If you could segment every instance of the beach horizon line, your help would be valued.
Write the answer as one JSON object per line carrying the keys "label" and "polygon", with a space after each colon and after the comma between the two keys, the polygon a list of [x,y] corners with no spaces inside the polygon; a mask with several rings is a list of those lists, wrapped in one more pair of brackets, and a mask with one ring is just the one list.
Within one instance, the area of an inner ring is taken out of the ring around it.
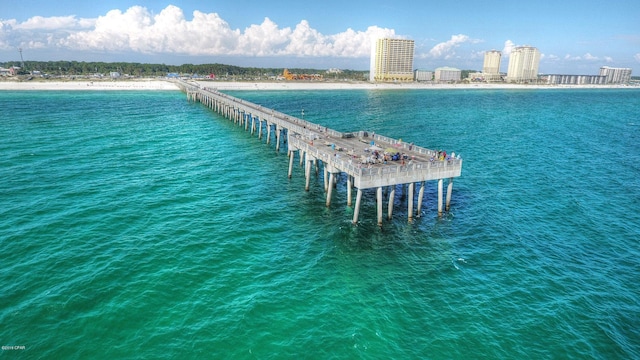
{"label": "beach horizon line", "polygon": [[[403,83],[379,83],[348,81],[239,81],[204,80],[192,80],[201,86],[219,90],[352,90],[392,90],[429,89],[437,90],[456,89],[609,89],[640,88],[639,86],[633,86],[616,84],[602,85],[563,85],[529,84],[483,83],[452,84],[423,83],[419,82]],[[138,79],[116,80],[95,80],[84,79],[80,80],[32,80],[28,81],[10,80],[0,80],[0,90],[10,91],[25,90],[82,90],[86,91],[129,90],[179,90],[178,86],[172,81],[168,79]]]}

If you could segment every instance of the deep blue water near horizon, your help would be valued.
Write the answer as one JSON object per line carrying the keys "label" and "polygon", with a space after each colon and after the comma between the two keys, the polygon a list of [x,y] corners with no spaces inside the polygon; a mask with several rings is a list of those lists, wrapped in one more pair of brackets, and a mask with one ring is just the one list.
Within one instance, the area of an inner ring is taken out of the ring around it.
{"label": "deep blue water near horizon", "polygon": [[640,93],[637,89],[473,90],[278,91],[228,93],[297,116],[343,131],[365,129],[428,147],[457,152],[464,158],[462,177],[455,179],[451,211],[442,218],[436,217],[435,183],[428,183],[422,217],[407,223],[405,198],[397,195],[394,218],[377,227],[374,194],[366,191],[358,225],[353,227],[344,184],[340,184],[329,209],[324,204],[321,173],[306,193],[302,168],[296,167],[288,180],[286,151],[279,152],[198,104],[188,103],[181,92],[0,92],[0,346],[24,346],[24,350],[1,350],[0,356],[8,358],[228,358],[251,359],[314,358],[351,359],[408,358],[419,359],[516,358],[619,359],[640,358],[640,240]]}

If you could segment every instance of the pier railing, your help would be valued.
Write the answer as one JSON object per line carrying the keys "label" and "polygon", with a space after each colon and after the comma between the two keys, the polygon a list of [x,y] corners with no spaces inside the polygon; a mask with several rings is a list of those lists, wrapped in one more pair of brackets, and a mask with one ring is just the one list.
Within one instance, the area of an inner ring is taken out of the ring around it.
{"label": "pier railing", "polygon": [[309,144],[306,139],[290,137],[289,141],[292,145],[313,157],[321,160],[331,166],[354,177],[354,186],[362,189],[383,186],[420,181],[425,181],[456,177],[461,176],[462,159],[437,160],[425,162],[419,162],[411,160],[406,160],[405,165],[389,164],[382,166],[375,166],[360,162],[360,158],[346,153],[329,153]]}
{"label": "pier railing", "polygon": [[[299,151],[300,162],[306,160],[306,190],[308,190],[310,178],[310,165],[317,160],[324,164],[324,172],[330,176],[325,177],[325,189],[327,193],[327,207],[331,200],[332,186],[328,186],[327,180],[332,181],[336,173],[346,173],[348,177],[347,202],[351,205],[351,187],[357,187],[357,192],[353,223],[357,222],[363,189],[377,188],[378,225],[382,225],[382,187],[408,183],[410,197],[416,182],[422,182],[419,194],[423,194],[425,182],[431,180],[438,180],[438,214],[442,215],[443,210],[442,203],[443,180],[448,179],[446,202],[446,209],[448,210],[452,192],[453,178],[461,175],[462,161],[459,157],[447,156],[439,152],[367,131],[341,132],[222,93],[214,89],[183,81],[176,81],[176,85],[187,94],[189,100],[198,101],[216,112],[242,126],[253,134],[258,123],[258,139],[263,135],[263,124],[266,124],[267,145],[273,130],[276,135],[276,152],[281,144],[281,135],[286,134],[289,156],[289,177],[291,177],[294,151]],[[413,216],[413,200],[408,205],[408,216],[410,220]],[[419,215],[423,196],[418,195],[418,213]],[[389,217],[391,217],[391,207],[394,195],[390,195],[389,206]]]}

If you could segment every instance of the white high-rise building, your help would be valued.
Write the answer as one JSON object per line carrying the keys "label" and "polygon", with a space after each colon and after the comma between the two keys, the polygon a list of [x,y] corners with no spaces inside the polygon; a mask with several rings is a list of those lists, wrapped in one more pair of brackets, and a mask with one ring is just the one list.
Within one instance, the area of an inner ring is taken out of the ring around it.
{"label": "white high-rise building", "polygon": [[521,83],[536,81],[538,77],[538,72],[540,57],[540,53],[537,48],[529,46],[520,46],[513,49],[510,55],[506,81],[508,82]]}
{"label": "white high-rise building", "polygon": [[486,51],[485,54],[483,68],[483,73],[493,75],[499,74],[500,72],[501,52],[496,50]]}
{"label": "white high-rise building", "polygon": [[389,81],[393,81],[408,82],[413,81],[414,74],[413,70],[414,40],[382,38],[377,40],[372,49],[372,55],[370,67],[370,81],[378,81],[382,82]]}
{"label": "white high-rise building", "polygon": [[482,78],[483,77],[485,81],[499,81],[501,78],[500,74],[501,52],[496,50],[492,50],[485,53]]}
{"label": "white high-rise building", "polygon": [[606,66],[600,68],[600,76],[606,76],[606,84],[621,84],[628,83],[631,78],[632,68],[615,68]]}

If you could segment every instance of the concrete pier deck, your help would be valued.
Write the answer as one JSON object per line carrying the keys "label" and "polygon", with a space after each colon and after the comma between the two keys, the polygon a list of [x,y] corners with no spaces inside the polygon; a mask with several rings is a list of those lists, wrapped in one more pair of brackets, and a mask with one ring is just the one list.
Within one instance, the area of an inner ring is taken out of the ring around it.
{"label": "concrete pier deck", "polygon": [[362,190],[373,188],[377,189],[378,224],[382,226],[382,188],[390,186],[388,215],[391,219],[395,185],[407,183],[409,192],[408,211],[409,221],[414,217],[414,191],[416,182],[420,184],[416,215],[420,215],[424,193],[424,189],[426,181],[438,181],[438,213],[442,216],[443,180],[448,179],[446,202],[446,211],[450,207],[453,178],[461,176],[462,160],[453,154],[446,154],[368,131],[341,132],[222,93],[213,89],[182,81],[175,82],[190,100],[197,101],[229,119],[253,134],[257,131],[259,139],[266,133],[268,144],[274,133],[277,152],[285,134],[290,160],[288,177],[291,177],[293,162],[293,152],[298,151],[305,162],[306,190],[308,190],[311,169],[313,165],[323,164],[325,176],[325,189],[327,193],[327,207],[331,202],[332,190],[336,175],[342,173],[347,174],[348,206],[352,206],[351,199],[351,188],[357,188],[357,194],[353,222],[357,224]]}

